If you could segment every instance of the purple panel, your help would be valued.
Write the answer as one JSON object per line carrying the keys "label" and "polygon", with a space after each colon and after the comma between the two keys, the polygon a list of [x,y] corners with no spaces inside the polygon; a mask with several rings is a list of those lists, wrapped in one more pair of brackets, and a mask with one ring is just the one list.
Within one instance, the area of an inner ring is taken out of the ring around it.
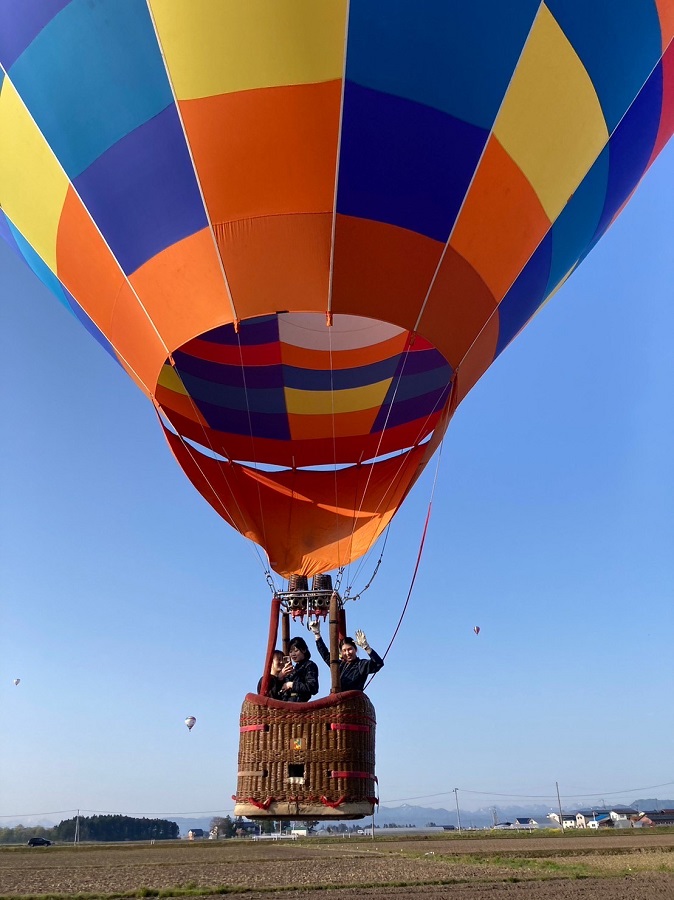
{"label": "purple panel", "polygon": [[370,433],[376,433],[382,430],[385,425],[387,429],[417,421],[421,430],[425,418],[442,409],[449,394],[449,386],[447,385],[421,397],[416,397],[394,403],[387,420],[389,406],[383,406],[380,410],[374,425]]}
{"label": "purple panel", "polygon": [[0,0],[0,60],[7,71],[36,36],[55,15],[68,5],[69,0]]}
{"label": "purple panel", "polygon": [[193,377],[218,385],[243,388],[245,386],[251,388],[283,388],[282,376],[283,369],[281,364],[266,366],[247,366],[244,371],[242,366],[229,365],[202,359],[189,355],[177,350],[173,355],[179,374]]}
{"label": "purple panel", "polygon": [[443,242],[447,239],[488,136],[487,131],[459,120],[448,114],[414,102],[346,82],[340,156],[337,207],[339,213],[400,226]]}
{"label": "purple panel", "polygon": [[279,338],[278,318],[276,314],[243,320],[240,325],[240,329],[238,335],[231,324],[221,326],[201,336],[200,339],[213,343],[231,346],[257,346],[263,344],[278,342]]}
{"label": "purple panel", "polygon": [[206,227],[207,219],[175,105],[172,105],[116,143],[75,179],[74,185],[126,274],[131,274],[145,262],[166,248]]}
{"label": "purple panel", "polygon": [[290,435],[287,417],[285,414],[270,414],[250,412],[222,408],[201,402],[199,405],[199,409],[210,427],[225,434],[250,435],[261,438],[269,438],[281,440],[290,440]]}
{"label": "purple panel", "polygon": [[499,355],[533,315],[545,298],[545,293],[549,277],[552,254],[552,231],[548,232],[498,307],[499,316],[499,335],[495,357]]}
{"label": "purple panel", "polygon": [[606,200],[594,242],[608,227],[613,218],[640,180],[649,162],[659,128],[663,97],[662,67],[660,63],[655,69],[618,126],[611,136],[609,144],[609,170]]}

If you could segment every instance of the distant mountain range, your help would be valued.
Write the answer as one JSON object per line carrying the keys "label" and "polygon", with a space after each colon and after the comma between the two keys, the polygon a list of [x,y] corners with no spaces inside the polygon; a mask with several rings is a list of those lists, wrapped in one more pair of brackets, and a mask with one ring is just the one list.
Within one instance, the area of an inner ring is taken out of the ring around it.
{"label": "distant mountain range", "polygon": [[[437,826],[458,825],[456,809],[424,807],[405,804],[397,807],[380,806],[375,817],[375,824],[381,827],[385,825],[411,826],[422,828],[432,823]],[[481,828],[493,825],[495,818],[497,823],[512,822],[517,818],[528,817],[534,818],[541,826],[549,824],[547,817],[550,812],[556,810],[548,805],[528,806],[495,806],[474,810],[460,809],[461,823],[463,828]],[[191,829],[200,828],[208,830],[212,817],[186,817],[166,816],[165,818],[178,824],[181,836],[185,837]],[[632,806],[635,810],[674,809],[674,800],[649,798],[633,801],[629,804],[617,801],[613,807]],[[59,823],[39,817],[29,817],[21,820],[2,822],[5,827],[41,825],[47,828]],[[564,804],[564,812],[574,812],[579,809],[593,808],[592,801],[582,800],[575,805]],[[603,803],[599,806],[594,804],[595,809],[605,808]]]}

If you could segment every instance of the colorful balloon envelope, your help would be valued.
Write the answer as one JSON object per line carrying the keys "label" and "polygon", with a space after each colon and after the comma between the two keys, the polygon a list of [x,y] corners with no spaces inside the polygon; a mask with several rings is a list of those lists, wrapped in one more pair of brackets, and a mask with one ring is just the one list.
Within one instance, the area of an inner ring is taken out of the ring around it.
{"label": "colorful balloon envelope", "polygon": [[438,445],[459,402],[606,231],[674,129],[674,20],[668,0],[484,0],[480,3],[439,0],[197,0],[33,0],[23,3],[0,2],[0,232],[151,399],[175,457],[195,486],[226,521],[265,549],[276,572],[310,575],[336,568],[364,554],[385,528]]}
{"label": "colorful balloon envelope", "polygon": [[185,724],[187,727],[190,732],[196,723],[196,717],[192,716],[188,716],[185,720]]}
{"label": "colorful balloon envelope", "polygon": [[480,626],[475,626],[473,630],[476,635],[479,635],[481,628],[480,630]]}

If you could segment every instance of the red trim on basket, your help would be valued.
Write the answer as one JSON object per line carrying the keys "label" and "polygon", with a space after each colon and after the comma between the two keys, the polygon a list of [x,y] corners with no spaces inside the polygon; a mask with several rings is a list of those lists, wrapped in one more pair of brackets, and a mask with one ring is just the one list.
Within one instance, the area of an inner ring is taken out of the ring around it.
{"label": "red trim on basket", "polygon": [[358,771],[331,771],[330,777],[343,779],[347,778],[368,779],[376,780],[372,774],[373,773]]}
{"label": "red trim on basket", "polygon": [[339,806],[343,804],[346,798],[343,796],[338,800],[334,802],[328,800],[325,796],[321,796],[321,801],[324,805],[334,809],[338,808]]}
{"label": "red trim on basket", "polygon": [[234,800],[238,803],[249,803],[260,809],[267,811],[274,799],[273,797],[268,798],[265,802],[260,802],[251,797],[244,798],[240,798],[233,795],[232,798]]}
{"label": "red trim on basket", "polygon": [[265,731],[265,724],[258,724],[255,725],[240,726],[240,733],[246,732]]}
{"label": "red trim on basket", "polygon": [[341,723],[330,723],[330,729],[334,731],[343,731],[366,732],[370,732],[370,725],[361,725]]}

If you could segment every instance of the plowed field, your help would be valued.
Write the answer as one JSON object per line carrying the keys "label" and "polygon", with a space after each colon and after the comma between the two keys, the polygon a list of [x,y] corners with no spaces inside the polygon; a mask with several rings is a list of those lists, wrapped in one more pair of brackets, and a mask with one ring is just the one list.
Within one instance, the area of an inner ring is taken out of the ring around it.
{"label": "plowed field", "polygon": [[270,893],[282,893],[284,900],[345,900],[357,891],[360,898],[417,898],[463,900],[624,900],[645,896],[674,899],[674,834],[632,832],[581,838],[567,836],[484,839],[430,836],[422,840],[352,838],[348,840],[320,838],[288,843],[238,840],[216,842],[59,846],[46,848],[6,847],[0,849],[0,898],[47,896],[67,900],[77,894],[93,898],[198,896],[204,898],[245,892],[248,898],[269,898]]}

